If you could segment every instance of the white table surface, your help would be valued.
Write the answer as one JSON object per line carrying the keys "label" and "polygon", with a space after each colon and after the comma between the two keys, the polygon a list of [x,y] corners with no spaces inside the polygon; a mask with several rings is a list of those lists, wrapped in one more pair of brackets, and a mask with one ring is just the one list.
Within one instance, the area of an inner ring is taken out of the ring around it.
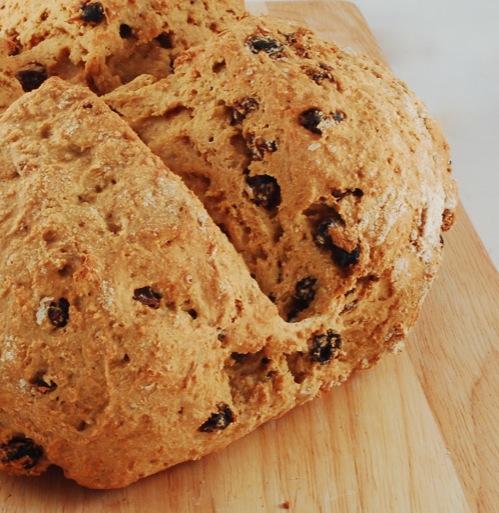
{"label": "white table surface", "polygon": [[451,146],[454,175],[460,186],[460,198],[495,265],[499,270],[499,2],[494,0],[396,0],[353,0],[364,15],[396,75],[426,102],[432,113],[440,122]]}

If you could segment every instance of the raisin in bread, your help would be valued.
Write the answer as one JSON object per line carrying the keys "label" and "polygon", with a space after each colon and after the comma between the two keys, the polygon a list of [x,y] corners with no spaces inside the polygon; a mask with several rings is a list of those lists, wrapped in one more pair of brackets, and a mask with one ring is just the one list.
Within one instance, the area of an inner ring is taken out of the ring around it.
{"label": "raisin in bread", "polygon": [[[218,449],[315,394],[324,381],[331,380],[324,373],[307,383],[308,394],[302,393],[287,365],[286,354],[308,351],[303,331],[282,321],[271,301],[261,292],[243,262],[196,197],[161,163],[116,114],[86,88],[71,86],[54,77],[13,104],[0,120],[0,228],[2,233],[0,261],[0,468],[15,474],[39,474],[50,464],[60,465],[68,476],[88,487],[105,488],[119,487],[184,460],[194,459]],[[348,371],[339,359],[326,369],[337,380]]]}
{"label": "raisin in bread", "polygon": [[[174,75],[162,80],[144,76],[104,97],[124,118],[147,144],[199,196],[214,221],[220,226],[242,257],[264,293],[275,303],[283,320],[322,332],[341,333],[345,358],[351,368],[368,367],[387,351],[397,350],[417,318],[423,300],[442,260],[442,233],[452,225],[457,199],[456,186],[450,175],[448,146],[440,129],[420,100],[382,64],[320,40],[312,31],[270,17],[247,17],[204,45],[192,48],[177,58]],[[308,374],[302,360],[290,361],[298,381]],[[328,347],[336,345],[333,337]]]}
{"label": "raisin in bread", "polygon": [[150,0],[103,0],[98,2],[75,0],[29,0],[5,0],[0,15],[0,33],[15,45],[18,53],[15,59],[23,86],[26,90],[32,89],[48,76],[57,75],[73,82],[87,84],[96,92],[107,92],[143,73],[148,73],[161,77],[168,75],[171,71],[171,61],[178,52],[205,40],[214,33],[223,29],[244,12],[243,0],[216,0],[209,2]]}

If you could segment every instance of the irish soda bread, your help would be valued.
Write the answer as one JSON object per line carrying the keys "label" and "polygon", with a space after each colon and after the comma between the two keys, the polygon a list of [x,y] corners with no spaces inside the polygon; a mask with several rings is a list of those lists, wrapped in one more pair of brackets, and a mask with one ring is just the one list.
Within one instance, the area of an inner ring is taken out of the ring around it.
{"label": "irish soda bread", "polygon": [[145,74],[100,99],[87,88],[52,77],[13,103],[0,119],[0,468],[15,474],[39,474],[53,463],[82,485],[98,488],[120,487],[180,462],[218,450],[262,424],[346,380],[352,371],[372,365],[385,353],[398,350],[415,320],[442,258],[442,233],[452,225],[457,190],[450,176],[448,146],[423,104],[383,66],[321,41],[308,30],[269,18],[247,17],[215,37],[177,57],[175,73],[163,79]]}
{"label": "irish soda bread", "polygon": [[5,109],[13,103],[16,99],[20,97],[23,93],[20,83],[16,78],[16,69],[14,64],[9,57],[9,53],[11,52],[11,47],[7,41],[0,38],[0,116],[4,111]]}
{"label": "irish soda bread", "polygon": [[171,72],[171,60],[179,52],[204,41],[213,34],[223,29],[244,12],[243,0],[213,0],[209,2],[182,0],[103,0],[98,2],[77,0],[6,0],[1,3],[0,18],[0,36],[9,40],[13,45],[13,57],[19,70],[20,78],[26,90],[36,86],[48,76],[57,75],[73,82],[87,84],[96,92],[107,92],[143,73],[149,73],[162,78]]}

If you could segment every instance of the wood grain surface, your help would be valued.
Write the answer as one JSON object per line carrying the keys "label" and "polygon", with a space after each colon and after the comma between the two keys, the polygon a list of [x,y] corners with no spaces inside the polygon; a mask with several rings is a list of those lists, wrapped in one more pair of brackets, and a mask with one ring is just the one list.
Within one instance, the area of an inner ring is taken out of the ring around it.
{"label": "wood grain surface", "polygon": [[[387,358],[373,369],[359,373],[344,385],[275,421],[269,423],[220,453],[178,466],[121,490],[107,491],[86,490],[67,480],[54,468],[41,478],[16,478],[0,473],[0,513],[87,513],[92,512],[247,513],[287,511],[301,513],[491,513],[499,511],[499,306],[499,278],[464,209],[460,208],[457,224],[445,238],[446,252],[444,264],[424,306],[420,320],[412,333],[405,353]],[[296,2],[248,3],[252,13],[268,13],[312,26],[324,37],[383,59],[382,53],[359,11],[351,3],[331,1],[327,2]]]}

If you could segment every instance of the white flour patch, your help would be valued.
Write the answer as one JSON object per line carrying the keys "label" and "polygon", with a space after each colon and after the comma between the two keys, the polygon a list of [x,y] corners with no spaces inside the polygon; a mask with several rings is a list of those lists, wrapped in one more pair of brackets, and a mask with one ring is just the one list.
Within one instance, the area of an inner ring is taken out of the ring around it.
{"label": "white flour patch", "polygon": [[105,305],[109,307],[113,305],[115,301],[114,299],[115,291],[115,290],[107,281],[103,280],[102,283],[102,291],[100,295],[100,299]]}

